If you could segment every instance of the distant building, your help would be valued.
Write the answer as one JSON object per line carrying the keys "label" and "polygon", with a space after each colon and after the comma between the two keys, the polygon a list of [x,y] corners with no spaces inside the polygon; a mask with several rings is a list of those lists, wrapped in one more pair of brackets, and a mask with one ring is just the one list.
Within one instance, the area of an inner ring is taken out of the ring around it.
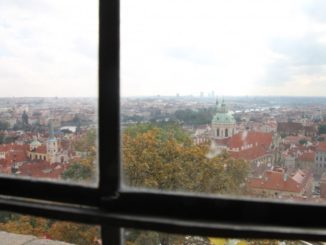
{"label": "distant building", "polygon": [[314,172],[317,177],[320,177],[326,170],[326,142],[319,142],[316,149],[315,157]]}
{"label": "distant building", "polygon": [[281,135],[285,137],[286,136],[293,135],[291,136],[303,135],[309,137],[313,137],[317,136],[318,130],[319,129],[315,126],[305,126],[301,123],[297,122],[279,122],[277,125],[277,132]]}
{"label": "distant building", "polygon": [[279,122],[277,125],[277,131],[280,135],[284,136],[295,135],[300,135],[298,134],[304,135],[304,128],[302,124],[301,123],[293,122]]}
{"label": "distant building", "polygon": [[211,126],[212,130],[212,137],[215,139],[223,139],[231,137],[236,134],[236,122],[231,112],[229,112],[227,107],[223,100],[221,104],[219,104],[217,100],[216,103],[217,110],[212,120]]}
{"label": "distant building", "polygon": [[23,126],[25,126],[29,125],[29,118],[25,110],[22,115],[22,122]]}
{"label": "distant building", "polygon": [[312,193],[313,181],[312,173],[308,171],[303,171],[299,169],[292,173],[291,175],[287,174],[285,170],[281,168],[277,168],[277,169],[265,171],[263,175],[260,177],[249,178],[247,182],[247,186],[251,193],[254,194],[273,196],[273,197],[278,196],[306,197],[310,197]]}
{"label": "distant building", "polygon": [[45,144],[42,144],[36,140],[30,143],[30,147],[28,151],[27,150],[27,155],[30,160],[41,160],[46,161],[52,164],[55,163],[65,163],[69,161],[69,159],[68,150],[61,147],[59,145],[58,139],[54,136],[53,132],[52,132],[49,137]]}
{"label": "distant building", "polygon": [[305,169],[313,171],[313,168],[315,160],[315,152],[309,151],[307,152],[303,152],[302,155],[299,156],[296,163],[296,166],[301,169]]}
{"label": "distant building", "polygon": [[326,173],[323,173],[320,180],[320,197],[322,198],[326,198]]}
{"label": "distant building", "polygon": [[273,133],[268,133],[249,131],[247,131],[237,134],[228,139],[227,144],[227,148],[232,158],[246,160],[251,163],[251,174],[256,176],[260,174],[267,169],[272,167],[275,157],[273,150]]}

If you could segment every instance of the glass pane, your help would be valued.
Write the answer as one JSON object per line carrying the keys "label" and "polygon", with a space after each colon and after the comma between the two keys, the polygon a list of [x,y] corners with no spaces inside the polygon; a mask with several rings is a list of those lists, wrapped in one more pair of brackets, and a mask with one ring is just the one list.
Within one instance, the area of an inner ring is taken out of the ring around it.
{"label": "glass pane", "polygon": [[258,198],[263,197],[284,200],[323,202],[326,193],[326,99],[325,94],[326,60],[326,5],[320,1],[234,0],[230,1],[214,0],[138,0],[121,0],[121,105],[122,149],[124,180],[127,187],[220,194],[242,195]]}
{"label": "glass pane", "polygon": [[63,221],[49,219],[38,217],[6,212],[0,212],[0,237],[2,245],[22,244],[39,245],[49,244],[50,245],[66,245],[70,244],[87,245],[101,245],[101,239],[100,228],[99,226]]}
{"label": "glass pane", "polygon": [[311,242],[299,240],[295,241],[280,240],[262,239],[256,239],[240,238],[236,239],[232,238],[210,237],[199,236],[191,235],[185,235],[164,233],[160,232],[130,229],[125,229],[123,234],[124,240],[124,245],[139,245],[148,244],[152,245],[167,244],[175,245],[179,244],[188,245],[310,245],[322,243],[320,242]]}
{"label": "glass pane", "polygon": [[12,175],[16,177],[26,176],[36,178],[70,181],[95,185],[97,181],[97,134],[98,60],[98,1],[87,0],[77,1],[25,0],[27,1],[0,1],[0,78],[2,82],[2,87],[0,93],[0,173]]}

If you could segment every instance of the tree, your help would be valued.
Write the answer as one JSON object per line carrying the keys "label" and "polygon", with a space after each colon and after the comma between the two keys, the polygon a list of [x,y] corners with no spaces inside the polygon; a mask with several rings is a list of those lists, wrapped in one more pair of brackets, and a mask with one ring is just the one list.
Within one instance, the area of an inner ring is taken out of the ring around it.
{"label": "tree", "polygon": [[30,235],[34,235],[40,237],[44,236],[46,234],[46,230],[48,229],[48,220],[44,218],[30,217],[32,216],[22,215],[17,215],[19,216],[15,217],[4,223],[0,223],[0,230],[1,230],[13,233]]}
{"label": "tree", "polygon": [[8,122],[4,121],[0,121],[0,130],[5,130],[9,129],[10,125]]}
{"label": "tree", "polygon": [[176,138],[174,132],[178,132],[178,128],[166,130],[166,128],[152,127],[148,127],[144,130],[145,125],[139,125],[139,129],[126,130],[123,135],[123,166],[125,177],[125,182],[132,187],[154,188],[166,190],[179,191],[188,191],[210,193],[226,193],[230,194],[241,193],[241,186],[244,182],[248,172],[249,166],[247,162],[230,158],[229,154],[224,153],[212,158],[207,157],[209,146],[204,144],[202,145],[193,145],[189,137],[181,140]]}
{"label": "tree", "polygon": [[92,178],[93,174],[94,171],[92,166],[84,164],[78,163],[73,163],[69,165],[69,166],[61,175],[62,178],[66,180],[81,181],[89,180]]}
{"label": "tree", "polygon": [[[56,221],[48,219],[37,217],[22,215],[14,214],[10,219],[6,219],[0,223],[0,230],[6,231],[12,233],[29,235],[33,235],[41,238],[45,237],[49,237],[53,240],[58,240],[80,245],[97,244],[95,240],[100,237],[99,227],[62,221]],[[4,213],[5,217],[9,214]]]}
{"label": "tree", "polygon": [[197,110],[192,110],[188,109],[184,110],[178,110],[174,113],[173,118],[181,121],[189,125],[195,125],[206,124],[210,123],[213,116],[215,112],[215,108],[213,107],[209,108],[204,108]]}
{"label": "tree", "polygon": [[326,134],[326,126],[324,123],[323,125],[319,125],[319,126],[318,130],[319,134]]}
{"label": "tree", "polygon": [[58,240],[81,245],[85,245],[98,244],[94,241],[101,236],[100,235],[99,227],[95,226],[91,226],[82,224],[78,224],[70,222],[60,221],[56,221],[51,227],[48,231],[48,233],[53,240]]}
{"label": "tree", "polygon": [[85,133],[75,142],[74,143],[74,147],[76,151],[87,152],[92,153],[94,156],[96,153],[96,143],[97,137],[96,130],[94,129],[90,129]]}

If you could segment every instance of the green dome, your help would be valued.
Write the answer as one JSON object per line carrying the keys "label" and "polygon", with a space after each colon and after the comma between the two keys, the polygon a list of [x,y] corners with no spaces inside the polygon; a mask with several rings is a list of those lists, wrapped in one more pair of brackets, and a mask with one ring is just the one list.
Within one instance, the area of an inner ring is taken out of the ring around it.
{"label": "green dome", "polygon": [[30,144],[30,146],[35,147],[37,147],[41,145],[41,143],[37,140],[33,140]]}
{"label": "green dome", "polygon": [[232,113],[230,112],[217,112],[214,116],[212,120],[212,124],[235,124],[236,122],[234,118]]}

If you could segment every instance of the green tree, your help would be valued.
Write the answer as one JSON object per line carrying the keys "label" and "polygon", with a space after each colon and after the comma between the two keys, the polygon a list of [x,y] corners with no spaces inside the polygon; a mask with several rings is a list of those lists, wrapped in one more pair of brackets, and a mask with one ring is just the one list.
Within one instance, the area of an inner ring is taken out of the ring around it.
{"label": "green tree", "polygon": [[326,125],[324,124],[320,125],[319,124],[318,130],[319,134],[326,134]]}
{"label": "green tree", "polygon": [[8,122],[4,121],[0,121],[0,130],[5,130],[9,129],[10,125]]}
{"label": "green tree", "polygon": [[76,163],[72,163],[61,175],[62,178],[66,180],[81,181],[90,180],[92,177],[94,172],[92,166],[86,165],[87,164]]}
{"label": "green tree", "polygon": [[172,118],[183,122],[188,125],[195,125],[206,124],[210,123],[215,112],[215,108],[213,107],[211,108],[204,108],[196,110],[187,109],[185,110],[177,110],[174,114]]}

